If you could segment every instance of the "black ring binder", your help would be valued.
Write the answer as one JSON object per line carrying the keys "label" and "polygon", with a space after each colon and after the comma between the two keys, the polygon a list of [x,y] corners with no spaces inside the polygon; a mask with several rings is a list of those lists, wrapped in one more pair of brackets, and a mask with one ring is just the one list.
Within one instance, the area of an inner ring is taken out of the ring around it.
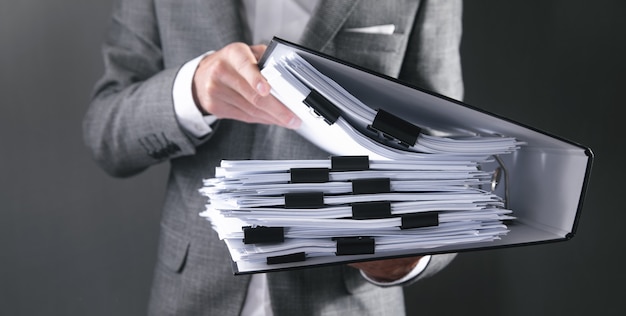
{"label": "black ring binder", "polygon": [[371,178],[369,179],[358,179],[352,180],[352,188],[353,194],[368,194],[383,193],[387,193],[391,192],[391,182],[389,178]]}
{"label": "black ring binder", "polygon": [[284,255],[283,255],[267,257],[265,262],[269,265],[285,263],[299,262],[304,261],[306,260],[306,256],[305,252],[300,252],[296,253]]}
{"label": "black ring binder", "polygon": [[401,224],[400,228],[402,229],[423,228],[421,227],[439,226],[439,221],[438,212],[423,212],[425,213],[420,213],[406,214],[401,216]]}
{"label": "black ring binder", "polygon": [[375,240],[370,237],[342,237],[333,239],[337,242],[336,256],[347,255],[370,254],[375,254]]}
{"label": "black ring binder", "polygon": [[322,183],[329,182],[329,168],[290,168],[290,183]]}
{"label": "black ring binder", "polygon": [[415,145],[418,137],[421,132],[421,128],[390,113],[384,110],[379,109],[372,123],[369,127],[382,133],[386,137],[390,137],[400,142],[400,144],[410,147]]}
{"label": "black ring binder", "polygon": [[361,171],[369,169],[369,156],[331,156],[331,171]]}
{"label": "black ring binder", "polygon": [[323,192],[305,192],[303,193],[300,192],[296,193],[284,193],[285,201],[285,208],[291,209],[298,208],[320,208],[324,206],[324,196]]}
{"label": "black ring binder", "polygon": [[381,202],[372,202],[352,203],[352,219],[358,220],[371,219],[377,219],[393,217],[391,213],[391,203],[387,201]]}
{"label": "black ring binder", "polygon": [[[281,164],[279,170],[270,170],[271,174],[280,174],[280,184],[267,191],[248,194],[250,187],[237,187],[246,195],[236,204],[246,208],[241,210],[231,209],[229,190],[222,191],[219,185],[231,182],[207,182],[203,192],[218,212],[204,212],[208,219],[219,216],[239,216],[250,225],[263,219],[266,226],[285,226],[285,243],[266,247],[251,247],[233,239],[226,241],[232,255],[251,248],[258,248],[236,262],[237,274],[309,267],[393,256],[418,254],[430,249],[440,254],[466,250],[498,248],[569,239],[575,234],[593,159],[591,150],[575,143],[446,97],[368,72],[325,55],[281,40],[268,47],[266,70],[270,76],[281,70],[298,77],[297,67],[303,66],[316,77],[347,82],[354,95],[343,89],[330,89],[339,92],[338,100],[353,97],[366,103],[379,103],[381,111],[361,106],[360,102],[332,102],[339,110],[341,119],[348,118],[345,126],[328,126],[329,121],[335,121],[337,113],[322,120],[310,117],[311,129],[302,134],[322,148],[329,147],[327,159],[335,155],[348,155],[304,165]],[[288,209],[275,205],[283,202],[279,194],[295,190],[289,188],[283,191],[282,187],[289,179],[285,173],[292,167],[329,167],[331,181],[346,181],[357,178],[389,177],[393,180],[391,189],[403,194],[389,194],[389,199],[373,193],[371,198],[390,202],[375,204],[367,196],[351,195],[347,182],[332,187],[326,183],[320,184],[331,193],[300,197],[294,202],[289,195],[285,197]],[[310,105],[293,99],[294,109],[312,112],[324,107],[315,105],[319,93],[303,90],[302,86],[329,95],[323,84],[313,86],[310,80],[297,80],[292,84],[277,76],[276,95],[281,95],[278,82],[283,85],[286,92],[296,88]],[[354,150],[330,138],[323,138],[313,128],[336,127],[343,136],[351,137],[359,150]],[[407,181],[415,181],[398,190],[396,175],[363,175],[358,173],[370,169],[393,173],[415,172],[415,177],[407,175]],[[305,255],[292,253],[303,249],[288,248],[292,237],[296,243],[299,239],[315,239]],[[422,200],[431,200],[440,202],[434,212],[420,212]],[[448,196],[458,194],[468,194],[457,206],[446,207]],[[543,189],[561,185],[565,188],[556,197],[548,190],[536,190],[536,183]],[[268,267],[267,262],[286,262],[298,257],[307,261]],[[544,223],[542,208],[547,208],[564,216],[552,216]],[[410,200],[415,199],[416,209],[406,204],[408,214],[404,214],[404,192]],[[515,237],[498,240],[509,233],[508,221],[514,221]],[[545,167],[563,166],[550,169],[552,177],[542,177]],[[306,212],[296,207],[330,207]],[[343,107],[360,111],[346,117]],[[507,179],[512,180],[516,174],[516,187],[507,187]],[[396,112],[403,105],[415,105],[414,109]],[[256,164],[241,163],[256,174]],[[239,227],[218,227],[232,234]],[[415,166],[398,166],[406,161],[417,161]],[[364,236],[329,240],[329,236],[347,236]],[[371,152],[370,157],[348,156]],[[489,173],[499,169],[493,177],[489,183]],[[366,222],[381,222],[379,228]],[[474,230],[481,234],[480,240],[475,239]],[[393,101],[387,104],[376,101],[385,99]],[[519,198],[529,203],[512,203]],[[358,227],[364,227],[356,233],[348,233]],[[431,135],[429,128],[441,131]],[[351,178],[345,171],[356,171]],[[388,215],[392,219],[374,220]],[[438,172],[442,177],[429,177]],[[449,223],[455,230],[445,229]],[[360,136],[369,141],[362,144]],[[483,212],[494,217],[482,217]],[[289,64],[292,59],[303,60]],[[309,69],[307,61],[314,62]],[[266,176],[254,174],[261,179]]]}
{"label": "black ring binder", "polygon": [[284,227],[267,227],[263,226],[253,227],[247,226],[242,228],[244,233],[243,244],[270,243],[279,243],[284,242]]}

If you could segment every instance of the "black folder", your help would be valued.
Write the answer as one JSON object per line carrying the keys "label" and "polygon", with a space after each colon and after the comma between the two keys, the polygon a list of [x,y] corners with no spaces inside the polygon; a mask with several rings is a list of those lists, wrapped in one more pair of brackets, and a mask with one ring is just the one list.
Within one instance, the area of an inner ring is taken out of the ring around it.
{"label": "black folder", "polygon": [[[308,258],[301,252],[268,258],[266,266],[234,264],[235,274],[263,272],[399,257],[524,246],[552,242],[567,241],[575,235],[580,219],[585,194],[589,181],[593,158],[591,149],[581,144],[495,114],[476,107],[366,69],[275,37],[258,64],[262,70],[273,61],[295,53],[351,94],[369,106],[375,106],[383,116],[390,112],[395,117],[402,117],[402,122],[390,125],[400,127],[398,132],[409,131],[407,135],[394,136],[396,145],[401,147],[407,142],[415,142],[412,138],[423,127],[448,133],[475,135],[501,135],[515,138],[524,144],[512,153],[500,156],[481,167],[487,170],[498,169],[501,184],[493,191],[506,202],[507,208],[513,210],[516,219],[506,223],[511,231],[497,241],[455,244],[429,249],[405,249],[381,254],[371,250],[373,241],[366,237],[337,241],[338,248],[342,245],[341,255],[329,258]],[[333,147],[332,141],[325,144],[304,131],[302,135],[335,155],[362,154],[345,152]],[[338,114],[332,110],[327,113],[314,112],[328,125],[332,125]],[[433,221],[433,216],[423,217],[402,219],[409,225],[414,222]],[[303,103],[325,103],[324,99],[317,96],[309,96],[313,101]]]}

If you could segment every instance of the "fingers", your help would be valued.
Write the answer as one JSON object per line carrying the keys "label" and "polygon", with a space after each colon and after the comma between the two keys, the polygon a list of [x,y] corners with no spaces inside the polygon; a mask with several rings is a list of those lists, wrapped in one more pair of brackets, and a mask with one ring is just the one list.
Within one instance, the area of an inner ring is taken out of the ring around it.
{"label": "fingers", "polygon": [[[260,72],[257,63],[258,59],[255,55],[252,48],[244,44],[236,43],[228,46],[223,49],[223,53],[227,55],[228,61],[227,65],[232,65],[235,72],[230,74],[235,75],[230,78],[237,82],[244,93],[248,94],[247,99],[251,102],[255,101],[256,94],[261,94],[261,96],[265,96],[269,94],[270,86]],[[258,53],[259,48],[255,48]]]}
{"label": "fingers", "polygon": [[250,46],[250,48],[255,57],[256,60],[258,61],[266,51],[267,47],[266,45],[252,45],[254,46]]}
{"label": "fingers", "polygon": [[210,93],[212,100],[213,110],[211,113],[220,118],[226,118],[235,119],[249,123],[275,124],[276,119],[265,111],[264,111],[259,108],[284,107],[283,105],[272,97],[263,99],[263,103],[273,103],[270,105],[264,105],[259,107],[251,106],[245,98],[235,90],[227,88],[211,90]]}
{"label": "fingers", "polygon": [[251,47],[240,43],[235,43],[227,46],[202,60],[199,65],[194,76],[194,86],[195,98],[203,110],[220,118],[229,118],[251,123],[274,124],[294,129],[299,127],[300,121],[291,111],[270,94],[270,85],[261,74],[258,67],[257,61],[265,51],[266,47],[261,45]]}

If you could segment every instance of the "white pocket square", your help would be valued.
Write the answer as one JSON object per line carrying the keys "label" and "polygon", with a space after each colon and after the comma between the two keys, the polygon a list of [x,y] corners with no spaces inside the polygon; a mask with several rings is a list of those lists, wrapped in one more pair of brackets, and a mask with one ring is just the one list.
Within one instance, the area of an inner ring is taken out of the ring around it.
{"label": "white pocket square", "polygon": [[389,35],[394,33],[395,29],[395,25],[393,24],[387,24],[383,25],[379,25],[366,27],[350,28],[345,29],[346,32],[364,33],[371,34],[385,34]]}

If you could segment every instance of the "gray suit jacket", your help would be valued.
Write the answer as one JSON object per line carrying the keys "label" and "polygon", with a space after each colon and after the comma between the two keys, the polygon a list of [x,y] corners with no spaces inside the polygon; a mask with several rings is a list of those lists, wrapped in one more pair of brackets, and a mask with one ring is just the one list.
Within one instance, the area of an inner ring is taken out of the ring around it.
{"label": "gray suit jacket", "polygon": [[[84,120],[85,141],[102,168],[112,175],[124,177],[138,173],[154,164],[169,161],[171,166],[162,218],[160,241],[149,310],[154,315],[239,315],[250,277],[233,275],[227,250],[206,221],[197,215],[204,209],[205,198],[198,194],[202,179],[212,177],[216,165],[223,159],[288,159],[327,158],[328,154],[315,147],[293,132],[282,128],[221,120],[212,134],[205,139],[193,139],[182,130],[173,111],[172,84],[181,64],[207,51],[216,50],[234,41],[247,41],[236,0],[121,0],[114,6],[110,28],[103,49],[105,72],[95,87],[94,96]],[[338,0],[323,1],[304,32],[300,44],[460,100],[463,92],[458,49],[461,36],[461,1],[415,1]],[[380,288],[365,281],[356,270],[343,265],[268,274],[268,281],[275,315],[400,315],[405,313],[401,287]],[[346,28],[391,24],[397,25],[394,35],[345,33]],[[420,278],[428,277],[441,269],[452,259],[453,255],[435,255]]]}

